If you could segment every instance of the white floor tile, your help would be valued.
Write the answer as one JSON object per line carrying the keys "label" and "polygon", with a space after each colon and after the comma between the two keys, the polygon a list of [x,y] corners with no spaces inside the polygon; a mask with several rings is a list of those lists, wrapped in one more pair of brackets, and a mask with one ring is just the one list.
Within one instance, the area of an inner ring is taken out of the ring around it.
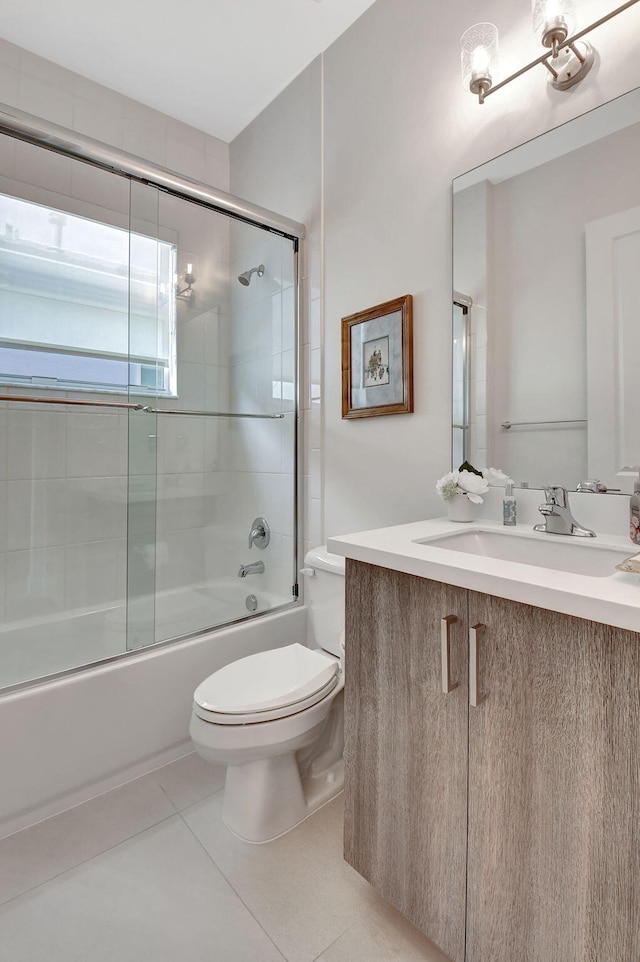
{"label": "white floor tile", "polygon": [[221,815],[224,769],[208,765],[194,753],[121,787],[0,842],[0,956],[2,962],[25,962],[43,958],[48,962],[143,962],[352,962],[448,962],[445,957],[345,863],[342,856],[343,806],[340,796],[284,837],[266,845],[250,845],[235,838],[223,825]]}
{"label": "white floor tile", "polygon": [[49,962],[136,962],[204,962],[283,962],[283,958],[228,884],[178,815],[0,908],[0,929],[2,933],[2,957],[13,962],[31,962],[35,959],[45,959]]}
{"label": "white floor tile", "polygon": [[136,780],[6,838],[0,841],[0,904],[5,902],[78,865],[100,853],[175,814],[174,807],[158,784],[148,776]]}
{"label": "white floor tile", "polygon": [[265,845],[252,845],[239,840],[224,828],[221,818],[222,796],[216,796],[182,813],[185,819],[239,895],[290,962],[313,962],[317,956],[350,928],[369,898],[370,887],[342,858],[342,828],[343,808],[341,796],[316,813],[287,835]]}
{"label": "white floor tile", "polygon": [[428,940],[396,910],[372,891],[369,906],[362,910],[361,914],[352,927],[317,958],[316,962],[401,962],[450,962],[450,959]]}
{"label": "white floor tile", "polygon": [[217,766],[206,762],[194,752],[151,773],[151,777],[156,781],[167,795],[178,812],[219,791],[224,787],[226,771],[225,766]]}

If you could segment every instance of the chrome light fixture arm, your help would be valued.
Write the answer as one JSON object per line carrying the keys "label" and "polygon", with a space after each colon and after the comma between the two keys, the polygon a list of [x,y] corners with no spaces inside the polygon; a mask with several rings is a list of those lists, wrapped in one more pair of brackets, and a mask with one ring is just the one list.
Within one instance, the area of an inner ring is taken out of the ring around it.
{"label": "chrome light fixture arm", "polygon": [[[465,56],[464,42],[467,35],[477,28],[472,27],[463,36],[463,80],[466,88],[477,96],[480,104],[484,103],[487,97],[496,92],[538,65],[543,65],[551,75],[550,82],[555,89],[566,90],[580,82],[587,74],[593,65],[595,54],[593,47],[582,38],[636,4],[639,0],[628,0],[625,3],[571,36],[566,36],[566,31],[550,29],[543,33],[541,41],[550,48],[540,56],[498,83],[493,84],[490,69],[472,73],[464,70]],[[494,27],[495,33],[494,47],[497,55],[497,31]],[[495,71],[496,59],[492,67]],[[480,24],[475,27],[489,26]]]}

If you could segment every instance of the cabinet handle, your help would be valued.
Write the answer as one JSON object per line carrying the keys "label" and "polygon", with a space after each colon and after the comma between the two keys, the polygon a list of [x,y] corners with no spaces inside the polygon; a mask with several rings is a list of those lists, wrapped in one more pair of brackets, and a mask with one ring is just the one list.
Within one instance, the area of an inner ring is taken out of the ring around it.
{"label": "cabinet handle", "polygon": [[441,660],[442,682],[442,693],[449,694],[458,687],[458,683],[452,683],[451,678],[450,655],[450,626],[458,621],[457,615],[449,615],[441,618]]}
{"label": "cabinet handle", "polygon": [[478,623],[469,629],[469,698],[471,707],[478,707],[484,699],[486,695],[480,693],[479,688],[479,642],[486,627],[486,625]]}

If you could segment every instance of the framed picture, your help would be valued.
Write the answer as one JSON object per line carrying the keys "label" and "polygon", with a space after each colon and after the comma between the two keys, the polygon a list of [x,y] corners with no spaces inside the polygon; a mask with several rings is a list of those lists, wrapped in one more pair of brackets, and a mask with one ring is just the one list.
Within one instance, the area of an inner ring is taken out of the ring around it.
{"label": "framed picture", "polygon": [[364,311],[342,318],[342,418],[346,419],[413,412],[412,295],[406,295]]}

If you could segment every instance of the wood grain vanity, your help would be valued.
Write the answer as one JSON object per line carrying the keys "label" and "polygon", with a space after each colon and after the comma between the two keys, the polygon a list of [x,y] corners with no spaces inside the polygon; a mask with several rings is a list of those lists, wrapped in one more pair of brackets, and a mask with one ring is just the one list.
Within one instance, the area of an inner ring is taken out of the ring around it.
{"label": "wood grain vanity", "polygon": [[441,581],[348,557],[346,591],[345,859],[455,962],[629,962],[640,958],[640,633]]}

